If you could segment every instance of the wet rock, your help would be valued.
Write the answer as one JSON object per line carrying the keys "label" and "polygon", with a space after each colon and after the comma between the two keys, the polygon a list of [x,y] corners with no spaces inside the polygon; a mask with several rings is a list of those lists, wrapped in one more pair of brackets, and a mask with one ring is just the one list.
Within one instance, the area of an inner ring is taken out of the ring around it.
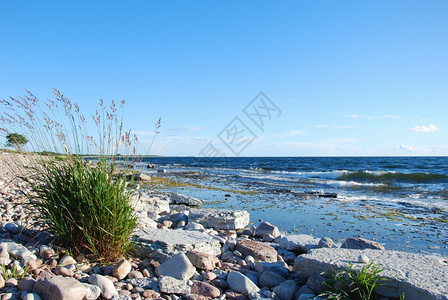
{"label": "wet rock", "polygon": [[159,287],[161,292],[169,294],[190,294],[190,288],[185,282],[185,281],[174,278],[170,276],[163,276],[159,281]]}
{"label": "wet rock", "polygon": [[249,256],[247,255],[253,256],[255,260],[259,260],[264,261],[273,262],[277,260],[277,251],[272,247],[266,244],[259,242],[251,240],[240,240],[236,245],[235,250],[238,250],[244,256]]}
{"label": "wet rock", "polygon": [[300,234],[296,235],[290,235],[282,237],[275,241],[279,243],[280,247],[289,251],[293,251],[299,253],[305,253],[310,250],[318,247],[319,239],[306,234]]}
{"label": "wet rock", "polygon": [[266,272],[263,272],[259,279],[259,283],[261,287],[274,287],[280,284],[286,280],[286,279],[277,273],[269,271],[264,271]]}
{"label": "wet rock", "polygon": [[229,273],[227,278],[227,282],[230,288],[244,295],[249,297],[259,291],[259,289],[251,280],[241,273],[239,272],[233,271]]}
{"label": "wet rock", "polygon": [[245,227],[249,224],[249,213],[244,210],[213,209],[191,209],[189,216],[189,221],[196,222],[202,224],[205,228],[226,229],[241,229]]}
{"label": "wet rock", "polygon": [[61,299],[74,300],[83,299],[86,294],[86,290],[83,285],[73,278],[69,278],[60,276],[54,276],[56,277],[47,278],[37,281],[33,289],[33,293],[36,293],[44,299],[52,300]]}
{"label": "wet rock", "polygon": [[319,240],[318,247],[321,248],[332,248],[336,246],[334,241],[331,238],[325,237]]}
{"label": "wet rock", "polygon": [[372,249],[385,250],[385,247],[381,244],[377,242],[368,240],[363,238],[359,238],[353,237],[351,238],[347,238],[341,246],[341,248],[354,249]]}
{"label": "wet rock", "polygon": [[101,294],[104,298],[109,299],[110,299],[114,296],[118,295],[118,291],[116,289],[112,281],[106,277],[101,275],[95,274],[94,274],[89,277],[88,281],[90,284],[98,286],[101,290]]}
{"label": "wet rock", "polygon": [[191,287],[191,293],[194,294],[200,295],[212,298],[216,298],[220,296],[221,295],[221,291],[217,288],[205,282],[195,281]]}
{"label": "wet rock", "polygon": [[202,205],[203,201],[195,198],[193,197],[187,196],[177,193],[171,193],[170,198],[171,199],[171,203],[178,204],[184,204],[190,206],[198,206]]}
{"label": "wet rock", "polygon": [[280,236],[280,233],[278,227],[268,222],[263,222],[259,224],[255,232],[255,235],[259,237],[264,237],[265,234],[271,235],[274,239]]}
{"label": "wet rock", "polygon": [[189,279],[193,276],[196,271],[194,267],[188,258],[184,253],[179,253],[174,256],[156,268],[156,274],[159,276],[169,276],[180,280],[184,280],[184,281]]}
{"label": "wet rock", "polygon": [[112,271],[113,276],[119,280],[121,280],[125,278],[129,273],[132,269],[132,266],[130,262],[124,259],[123,259],[119,261],[113,269],[113,273]]}
{"label": "wet rock", "polygon": [[186,254],[189,259],[193,265],[195,267],[204,270],[209,271],[213,270],[218,267],[219,267],[220,263],[220,260],[215,256],[205,253],[194,251],[190,251],[186,253]]}
{"label": "wet rock", "polygon": [[296,290],[297,285],[295,281],[291,280],[287,280],[274,288],[273,291],[277,297],[281,300],[292,300],[293,297]]}
{"label": "wet rock", "polygon": [[213,255],[217,255],[221,253],[221,246],[220,242],[207,234],[202,232],[186,230],[172,230],[150,229],[143,230],[137,230],[134,234],[133,240],[136,244],[136,251],[140,257],[149,257],[160,261],[164,261],[176,254],[180,252],[195,251],[207,253]]}

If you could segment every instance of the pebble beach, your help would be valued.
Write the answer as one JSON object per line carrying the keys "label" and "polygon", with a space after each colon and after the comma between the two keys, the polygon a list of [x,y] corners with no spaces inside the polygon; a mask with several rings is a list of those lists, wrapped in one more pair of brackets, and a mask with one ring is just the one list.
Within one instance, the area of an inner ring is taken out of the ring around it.
{"label": "pebble beach", "polygon": [[[397,299],[404,293],[407,299],[448,299],[448,267],[446,257],[388,250],[386,245],[366,239],[348,235],[343,242],[335,242],[329,237],[322,236],[318,237],[302,233],[286,234],[267,220],[251,226],[249,212],[237,209],[203,209],[201,199],[172,192],[140,190],[133,196],[133,205],[139,220],[139,225],[132,238],[136,245],[134,252],[109,266],[89,262],[82,256],[73,257],[63,248],[27,206],[25,194],[31,191],[16,175],[23,176],[29,161],[27,156],[0,153],[0,208],[2,219],[0,230],[0,265],[5,266],[0,277],[0,299],[233,299],[278,299],[283,300],[326,299],[321,295],[325,290],[326,275],[333,269],[346,268],[348,262],[352,262],[355,269],[359,269],[371,262],[381,265],[381,276],[388,279],[388,284],[377,291],[383,299]],[[22,276],[11,276],[12,271]]]}

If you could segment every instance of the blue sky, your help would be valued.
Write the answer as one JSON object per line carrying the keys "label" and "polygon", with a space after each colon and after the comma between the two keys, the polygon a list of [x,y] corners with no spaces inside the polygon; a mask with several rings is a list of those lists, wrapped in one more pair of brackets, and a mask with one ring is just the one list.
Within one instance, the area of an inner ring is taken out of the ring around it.
{"label": "blue sky", "polygon": [[[162,116],[162,127],[150,153],[162,155],[199,155],[208,144],[228,156],[391,155],[448,155],[448,1],[262,1],[0,1],[0,98],[23,95],[25,87],[42,99],[52,97],[51,89],[56,88],[78,103],[86,114],[93,113],[100,98],[119,101],[126,99],[125,125],[139,135],[143,150],[150,142],[156,120]],[[263,128],[258,127],[242,110],[262,91],[279,110],[264,118]],[[242,146],[229,139],[237,126],[255,139],[240,139]]]}

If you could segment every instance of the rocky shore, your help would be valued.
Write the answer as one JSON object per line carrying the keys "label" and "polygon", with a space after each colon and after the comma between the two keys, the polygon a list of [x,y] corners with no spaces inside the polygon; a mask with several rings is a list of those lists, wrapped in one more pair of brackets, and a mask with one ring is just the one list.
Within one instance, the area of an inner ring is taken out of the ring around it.
{"label": "rocky shore", "polygon": [[177,194],[154,191],[138,191],[132,201],[139,220],[139,226],[132,236],[136,246],[133,254],[112,265],[91,264],[81,256],[73,257],[57,243],[52,235],[45,231],[45,226],[37,227],[35,219],[26,205],[24,194],[28,187],[15,176],[19,170],[13,168],[8,154],[2,153],[0,160],[0,209],[2,220],[0,231],[0,265],[5,266],[0,277],[0,299],[205,299],[278,299],[283,300],[322,299],[318,295],[324,291],[326,278],[322,274],[346,267],[353,261],[354,269],[360,269],[372,260],[384,270],[379,275],[387,279],[377,292],[385,299],[399,298],[404,292],[407,299],[448,299],[448,262],[441,257],[386,250],[384,245],[357,237],[348,237],[343,244],[337,244],[329,237],[315,237],[303,234],[283,235],[275,225],[265,221],[250,227],[248,212],[239,210],[200,209],[201,200]]}

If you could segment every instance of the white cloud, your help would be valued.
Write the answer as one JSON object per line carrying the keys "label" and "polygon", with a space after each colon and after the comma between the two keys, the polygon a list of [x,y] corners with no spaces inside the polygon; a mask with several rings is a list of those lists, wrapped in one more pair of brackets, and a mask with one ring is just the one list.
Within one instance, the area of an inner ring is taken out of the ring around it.
{"label": "white cloud", "polygon": [[415,147],[407,145],[401,144],[400,145],[396,145],[395,148],[396,150],[403,151],[415,152],[418,151]]}
{"label": "white cloud", "polygon": [[433,132],[439,129],[433,124],[430,124],[428,127],[423,125],[419,126],[416,126],[408,130],[408,131],[417,132]]}

